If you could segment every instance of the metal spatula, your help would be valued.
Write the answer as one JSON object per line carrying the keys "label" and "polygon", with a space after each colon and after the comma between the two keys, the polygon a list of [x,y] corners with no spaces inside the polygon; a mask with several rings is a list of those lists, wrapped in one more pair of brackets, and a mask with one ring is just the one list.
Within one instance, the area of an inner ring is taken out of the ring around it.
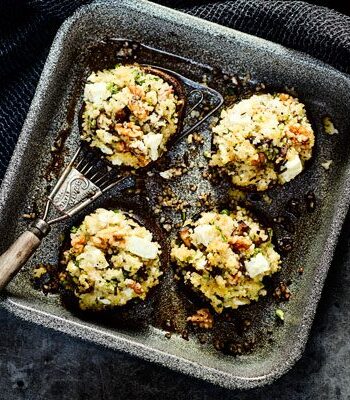
{"label": "metal spatula", "polygon": [[[43,238],[49,233],[51,225],[64,220],[74,215],[90,204],[104,193],[128,178],[117,178],[113,170],[104,163],[104,168],[100,168],[102,161],[95,156],[93,152],[88,152],[81,146],[76,152],[62,174],[48,198],[43,216],[35,220],[29,227],[0,257],[0,291],[6,286],[31,256],[39,246]],[[192,81],[172,71],[163,69],[178,78],[186,86],[187,106],[186,117],[203,103],[204,95],[210,95],[212,105],[196,122],[186,127],[181,131],[172,144],[190,133],[211,116],[223,103],[223,98],[219,93],[212,89]],[[50,220],[46,220],[51,206],[55,208],[59,216]]]}
{"label": "metal spatula", "polygon": [[[0,290],[4,288],[21,267],[30,257],[40,245],[41,241],[49,232],[52,224],[62,221],[74,215],[98,198],[105,192],[120,183],[126,178],[115,179],[108,170],[101,172],[99,162],[81,147],[79,147],[50,194],[46,203],[45,210],[43,216],[33,221],[28,230],[21,234],[19,238],[0,257]],[[48,215],[51,205],[58,211],[59,216],[50,220],[47,220]]]}

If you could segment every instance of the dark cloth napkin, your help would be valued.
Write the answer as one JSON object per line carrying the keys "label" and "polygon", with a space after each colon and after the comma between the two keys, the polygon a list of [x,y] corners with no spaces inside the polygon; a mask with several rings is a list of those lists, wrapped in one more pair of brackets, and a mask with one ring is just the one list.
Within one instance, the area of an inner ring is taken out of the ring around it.
{"label": "dark cloth napkin", "polygon": [[[0,0],[0,174],[0,182],[4,174],[22,126],[53,38],[62,22],[80,6],[89,3],[89,0]],[[350,17],[328,8],[300,1],[254,0],[229,0],[225,1],[187,0],[159,0],[162,4],[179,9],[193,15],[280,43],[289,47],[306,52],[328,63],[345,72],[350,73]],[[329,2],[333,8],[335,2]]]}

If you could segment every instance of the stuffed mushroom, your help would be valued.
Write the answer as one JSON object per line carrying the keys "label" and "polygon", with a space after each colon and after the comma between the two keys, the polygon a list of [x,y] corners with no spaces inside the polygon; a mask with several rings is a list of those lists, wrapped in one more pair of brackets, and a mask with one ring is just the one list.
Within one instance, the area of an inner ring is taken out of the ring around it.
{"label": "stuffed mushroom", "polygon": [[280,256],[275,250],[271,240],[271,230],[265,228],[245,209],[239,207],[233,212],[226,210],[220,213],[215,211],[203,212],[197,221],[187,220],[179,233],[179,237],[172,245],[171,255],[172,261],[176,264],[178,273],[183,280],[188,285],[203,298],[207,300],[216,312],[220,313],[226,309],[235,309],[242,305],[248,304],[266,293],[264,289],[263,278],[273,274],[280,269]]}
{"label": "stuffed mushroom", "polygon": [[177,132],[181,125],[184,97],[182,86],[175,78],[160,70],[135,65],[117,65],[115,68],[94,72],[88,77],[84,92],[84,103],[81,122],[82,126],[81,138],[94,148],[98,148],[109,162],[117,166],[126,166],[136,168],[144,167],[159,158],[166,149],[167,143]]}
{"label": "stuffed mushroom", "polygon": [[162,274],[160,257],[161,247],[154,239],[151,232],[124,213],[118,210],[109,210],[101,208],[85,217],[80,226],[71,230],[71,247],[64,252],[62,262],[65,268],[61,276],[61,280],[64,287],[73,293],[78,300],[80,308],[84,310],[102,310],[124,305],[133,299],[145,299],[150,289],[159,283],[159,279]]}
{"label": "stuffed mushroom", "polygon": [[230,108],[222,111],[220,122],[213,129],[213,143],[216,149],[210,162],[211,166],[218,167],[229,175],[234,186],[260,191],[264,191],[276,183],[283,184],[290,181],[302,172],[306,161],[311,158],[315,139],[312,127],[307,117],[304,106],[298,99],[284,93],[276,94],[256,94],[247,99],[242,100]]}

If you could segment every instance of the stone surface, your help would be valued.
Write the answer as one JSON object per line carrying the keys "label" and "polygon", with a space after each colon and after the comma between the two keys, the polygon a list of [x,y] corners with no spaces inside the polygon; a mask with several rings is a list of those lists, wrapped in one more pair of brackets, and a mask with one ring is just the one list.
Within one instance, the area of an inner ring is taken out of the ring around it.
{"label": "stone surface", "polygon": [[350,215],[348,215],[327,280],[324,291],[306,350],[302,358],[289,373],[270,386],[243,392],[226,390],[146,362],[27,323],[16,319],[7,312],[0,310],[0,400],[81,400],[115,400],[121,398],[146,399],[189,399],[272,400],[276,399],[303,400],[343,400],[350,399],[350,343],[349,339],[350,327]]}

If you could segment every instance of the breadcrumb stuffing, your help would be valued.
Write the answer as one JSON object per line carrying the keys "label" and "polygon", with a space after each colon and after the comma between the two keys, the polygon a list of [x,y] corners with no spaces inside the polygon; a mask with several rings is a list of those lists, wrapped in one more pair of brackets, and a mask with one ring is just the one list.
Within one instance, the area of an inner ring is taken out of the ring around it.
{"label": "breadcrumb stuffing", "polygon": [[142,67],[136,65],[118,65],[113,69],[94,72],[88,78],[85,86],[84,97],[85,108],[82,117],[82,139],[88,142],[91,147],[99,148],[104,155],[112,164],[130,166],[135,168],[144,167],[152,161],[156,161],[166,149],[166,144],[170,137],[177,131],[178,121],[177,105],[181,102],[175,93],[173,86],[155,74],[147,73]]}

